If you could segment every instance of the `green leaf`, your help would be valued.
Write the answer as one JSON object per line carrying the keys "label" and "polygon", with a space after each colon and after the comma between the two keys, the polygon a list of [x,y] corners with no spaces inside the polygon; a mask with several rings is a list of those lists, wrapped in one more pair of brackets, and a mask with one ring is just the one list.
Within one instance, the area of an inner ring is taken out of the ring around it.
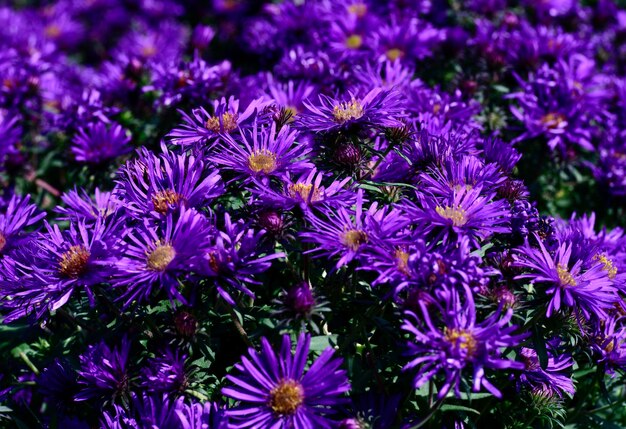
{"label": "green leaf", "polygon": [[329,347],[333,347],[337,342],[337,334],[327,335],[316,336],[311,338],[310,349],[312,351],[318,351],[320,352],[324,350]]}
{"label": "green leaf", "polygon": [[474,413],[475,414],[480,415],[480,412],[472,408],[460,405],[449,404],[445,404],[441,406],[441,411],[445,412],[448,411],[458,411]]}

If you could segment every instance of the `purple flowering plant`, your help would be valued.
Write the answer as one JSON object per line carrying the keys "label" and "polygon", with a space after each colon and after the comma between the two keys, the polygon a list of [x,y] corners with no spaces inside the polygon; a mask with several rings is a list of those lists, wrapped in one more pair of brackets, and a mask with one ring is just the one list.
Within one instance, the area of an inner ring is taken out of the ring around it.
{"label": "purple flowering plant", "polygon": [[469,1],[279,0],[154,1],[150,0],[13,1],[0,5],[0,353],[0,427],[216,429],[575,428],[626,427],[626,233],[626,7],[618,0],[473,0]]}

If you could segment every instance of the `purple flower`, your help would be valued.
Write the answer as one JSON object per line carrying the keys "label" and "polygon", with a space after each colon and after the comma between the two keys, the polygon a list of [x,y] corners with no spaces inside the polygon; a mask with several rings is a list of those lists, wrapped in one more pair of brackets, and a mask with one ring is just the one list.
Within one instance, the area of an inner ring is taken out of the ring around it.
{"label": "purple flower", "polygon": [[260,99],[253,100],[243,112],[239,112],[239,101],[232,96],[228,100],[224,99],[214,101],[211,111],[212,113],[201,107],[193,110],[191,116],[180,110],[184,123],[167,135],[175,143],[181,145],[192,145],[200,143],[212,146],[220,135],[225,135],[233,133],[238,129],[249,129],[259,114],[271,101]]}
{"label": "purple flower", "polygon": [[187,357],[171,349],[167,349],[156,357],[148,359],[148,366],[143,370],[142,377],[141,386],[148,391],[155,392],[172,392],[183,391],[187,386],[187,377],[185,369],[185,361]]}
{"label": "purple flower", "polygon": [[335,413],[336,407],[346,402],[342,395],[350,389],[345,371],[339,369],[343,359],[333,358],[334,350],[329,347],[316,359],[305,373],[305,367],[309,352],[310,335],[301,334],[296,345],[295,356],[292,352],[292,345],[289,335],[284,335],[280,352],[277,356],[266,339],[262,338],[261,353],[249,348],[249,357],[243,355],[242,362],[235,365],[238,375],[226,375],[234,386],[221,389],[224,395],[240,401],[240,405],[227,411],[233,428],[246,428],[263,427],[304,429],[312,427],[323,428],[332,428],[334,422],[329,416]]}
{"label": "purple flower", "polygon": [[223,142],[219,149],[217,154],[210,156],[211,161],[227,169],[233,170],[242,178],[247,181],[256,178],[262,179],[272,176],[280,176],[288,172],[301,172],[314,167],[306,158],[311,149],[305,144],[296,142],[298,132],[285,125],[277,132],[275,122],[270,128],[260,127],[256,122],[251,130],[242,132],[241,139],[236,139],[228,135],[223,136]]}
{"label": "purple flower", "polygon": [[541,367],[536,351],[528,348],[522,347],[520,351],[520,355],[525,365],[525,370],[520,376],[521,382],[536,389],[553,391],[552,392],[560,397],[564,393],[572,397],[576,391],[572,379],[566,371],[572,367],[574,362],[570,355],[562,354],[556,354],[548,353],[548,360],[545,368]]}
{"label": "purple flower", "polygon": [[508,324],[514,314],[510,308],[501,319],[499,310],[481,322],[477,322],[475,305],[471,292],[467,290],[465,302],[461,303],[460,297],[453,292],[445,304],[445,308],[436,304],[442,318],[432,319],[424,302],[419,302],[423,319],[412,312],[407,312],[402,328],[416,337],[408,345],[408,354],[414,358],[404,366],[404,370],[418,369],[413,386],[417,389],[441,372],[445,377],[444,383],[438,389],[438,397],[443,399],[452,388],[459,397],[461,379],[467,368],[471,368],[473,391],[479,391],[482,386],[497,397],[501,397],[501,393],[486,377],[485,370],[524,369],[524,364],[504,358],[502,352],[504,348],[517,346],[526,335],[522,334],[515,335],[518,326]]}
{"label": "purple flower", "polygon": [[393,241],[394,235],[408,223],[407,219],[397,210],[389,210],[385,207],[379,209],[376,203],[372,204],[368,210],[363,209],[363,192],[358,190],[355,210],[351,210],[344,207],[326,208],[320,211],[325,217],[311,214],[307,218],[310,222],[310,230],[299,234],[304,242],[314,243],[316,247],[307,253],[316,253],[317,257],[325,256],[330,257],[341,256],[335,266],[336,270],[362,255],[373,239],[384,238]]}
{"label": "purple flower", "polygon": [[345,131],[349,129],[361,129],[369,127],[381,128],[392,127],[400,127],[404,124],[399,120],[404,117],[400,94],[394,90],[383,90],[379,88],[374,88],[361,99],[350,94],[348,99],[336,99],[323,95],[319,95],[319,106],[305,101],[304,104],[308,111],[303,113],[297,122],[300,129],[308,131],[321,132],[334,132]]}
{"label": "purple flower", "polygon": [[66,206],[55,206],[55,211],[61,214],[59,220],[71,220],[76,221],[80,220],[91,221],[95,221],[100,218],[103,219],[111,219],[117,213],[121,206],[122,202],[114,196],[114,192],[101,191],[99,188],[95,188],[93,198],[83,189],[74,189],[62,195],[61,199]]}
{"label": "purple flower", "polygon": [[453,190],[450,196],[442,198],[424,197],[422,201],[423,209],[417,209],[407,206],[407,210],[413,215],[414,222],[426,234],[432,234],[447,241],[454,241],[464,235],[470,238],[473,246],[495,233],[506,233],[510,231],[509,222],[509,212],[506,202],[499,200],[493,200],[487,195],[483,195],[480,187],[472,188],[462,187]]}
{"label": "purple flower", "polygon": [[529,279],[538,286],[544,286],[539,290],[543,290],[550,298],[546,312],[547,317],[560,310],[563,304],[582,314],[585,319],[598,318],[602,319],[607,317],[607,312],[618,300],[617,291],[608,276],[607,272],[603,270],[604,266],[601,262],[597,261],[589,268],[583,266],[583,260],[571,258],[573,243],[569,242],[560,243],[554,254],[550,253],[539,238],[535,236],[539,249],[527,245],[519,250],[517,266],[528,269],[527,273],[518,276],[519,279]]}
{"label": "purple flower", "polygon": [[623,317],[610,317],[602,322],[593,338],[592,347],[598,362],[604,364],[606,369],[609,374],[613,374],[617,370],[622,370],[626,368],[626,328]]}
{"label": "purple flower", "polygon": [[85,401],[94,399],[105,400],[113,400],[128,394],[130,383],[130,376],[128,371],[131,342],[124,336],[118,347],[111,348],[105,342],[101,342],[96,345],[91,345],[84,354],[80,356],[81,369],[78,371],[79,377],[80,392],[75,397],[76,401]]}
{"label": "purple flower", "polygon": [[14,194],[11,198],[5,210],[0,216],[0,256],[8,254],[13,249],[18,247],[28,235],[25,230],[26,227],[33,225],[45,217],[45,213],[39,211],[35,205],[29,204],[30,196],[21,197]]}
{"label": "purple flower", "polygon": [[336,180],[332,182],[327,186],[323,186],[324,173],[313,169],[302,174],[298,179],[294,180],[287,176],[282,180],[281,191],[276,191],[272,185],[261,182],[255,182],[256,187],[252,189],[252,193],[257,196],[262,204],[285,209],[291,209],[298,206],[304,213],[321,205],[340,206],[349,205],[354,199],[353,194],[345,189],[346,185],[350,182],[350,178],[346,178],[340,181]]}
{"label": "purple flower", "polygon": [[[173,403],[166,394],[160,395],[151,395],[144,392],[139,395],[132,392],[126,409],[118,405],[113,405],[113,411],[105,411],[102,416],[101,427],[105,429],[125,429],[148,428],[171,429],[178,429],[182,426],[178,416],[178,407],[177,403]],[[205,429],[201,425],[198,429]]]}
{"label": "purple flower", "polygon": [[266,93],[267,97],[273,99],[279,107],[286,109],[291,115],[288,122],[293,122],[296,118],[304,109],[304,101],[313,94],[316,88],[307,82],[303,81],[297,83],[291,80],[284,84],[279,82],[274,79],[272,74],[268,74],[267,79],[267,86]]}
{"label": "purple flower", "polygon": [[214,403],[207,402],[203,404],[195,402],[189,404],[185,402],[182,396],[176,403],[176,414],[180,421],[180,429],[227,429],[227,421],[225,417],[225,410]]}
{"label": "purple flower", "polygon": [[112,124],[108,126],[100,121],[79,129],[74,139],[71,149],[77,161],[81,162],[97,164],[113,159],[130,152],[131,148],[128,144],[131,138],[126,135],[124,130],[119,124]]}
{"label": "purple flower", "polygon": [[214,229],[203,215],[193,210],[181,209],[179,213],[169,213],[161,226],[156,226],[147,221],[142,225],[129,231],[126,238],[127,246],[123,256],[117,264],[117,274],[112,282],[114,286],[126,289],[123,295],[126,307],[135,301],[144,301],[149,299],[155,288],[164,292],[171,301],[178,299],[185,304],[186,300],[179,291],[179,278],[200,270],[205,253],[208,249]]}
{"label": "purple flower", "polygon": [[15,257],[16,263],[4,265],[12,275],[5,279],[2,286],[11,298],[5,305],[13,310],[5,317],[6,323],[34,312],[37,318],[41,318],[48,312],[55,311],[66,304],[75,291],[85,290],[91,306],[95,305],[95,297],[92,289],[107,281],[111,275],[120,245],[118,224],[105,225],[101,220],[91,225],[80,221],[70,224],[69,230],[61,231],[57,225],[51,226],[46,223],[47,233],[40,233],[32,247],[24,247]]}
{"label": "purple flower", "polygon": [[216,288],[219,294],[231,305],[236,305],[231,295],[231,291],[240,291],[254,298],[254,293],[248,288],[248,284],[259,284],[254,276],[267,270],[271,265],[271,260],[285,256],[282,252],[271,253],[263,255],[263,251],[259,245],[263,232],[256,232],[242,221],[232,222],[230,216],[227,212],[224,216],[223,228],[214,235],[201,262],[200,271],[203,275],[213,278],[216,282]]}
{"label": "purple flower", "polygon": [[163,154],[157,156],[144,149],[140,152],[140,159],[130,161],[121,169],[118,181],[120,188],[125,192],[120,197],[134,216],[141,218],[150,213],[157,218],[163,218],[173,209],[183,207],[201,209],[224,192],[223,184],[219,173],[213,169],[209,169],[207,163],[200,158],[188,153],[176,154],[163,147]]}

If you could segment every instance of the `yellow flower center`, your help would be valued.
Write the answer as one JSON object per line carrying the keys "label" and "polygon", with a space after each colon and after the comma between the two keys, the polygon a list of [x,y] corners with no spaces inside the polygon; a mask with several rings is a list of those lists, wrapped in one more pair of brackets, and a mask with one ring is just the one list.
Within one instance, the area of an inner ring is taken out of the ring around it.
{"label": "yellow flower center", "polygon": [[[598,261],[603,264],[603,270],[607,272],[610,279],[614,279],[617,274],[618,270],[611,259],[610,259],[604,254],[596,254],[593,259]],[[1,246],[0,249],[1,251]]]}
{"label": "yellow flower center", "polygon": [[569,271],[567,267],[561,264],[557,264],[557,272],[559,279],[560,282],[562,286],[575,286],[578,284],[573,276]]}
{"label": "yellow flower center", "polygon": [[357,34],[353,34],[347,38],[345,43],[348,48],[354,50],[359,49],[362,45],[363,41],[362,36],[361,36]]}
{"label": "yellow flower center", "polygon": [[0,253],[5,248],[7,241],[6,237],[5,236],[1,231],[0,234]]}
{"label": "yellow flower center", "polygon": [[542,117],[540,121],[544,126],[550,130],[553,130],[561,127],[566,121],[565,116],[559,113],[548,113]]}
{"label": "yellow flower center", "polygon": [[404,52],[400,49],[396,48],[392,48],[386,51],[386,56],[390,61],[394,61],[404,56]]}
{"label": "yellow flower center", "polygon": [[349,13],[351,13],[355,15],[359,18],[361,18],[367,14],[368,9],[366,4],[360,3],[351,4],[348,8]]}
{"label": "yellow flower center", "polygon": [[69,250],[62,254],[59,263],[59,274],[64,277],[71,278],[79,278],[86,270],[90,255],[90,252],[82,245],[74,245],[69,248]]}
{"label": "yellow flower center", "polygon": [[152,196],[152,201],[155,211],[163,215],[167,213],[168,208],[177,204],[184,200],[184,196],[175,192],[175,191],[169,189],[158,192]]}
{"label": "yellow flower center", "polygon": [[224,132],[229,133],[237,128],[237,115],[227,112],[221,115],[221,125],[219,116],[211,116],[206,120],[205,124],[205,128],[215,133],[220,133],[223,125]]}
{"label": "yellow flower center", "polygon": [[409,253],[401,249],[397,249],[395,252],[395,256],[397,261],[397,269],[403,273],[408,275],[408,265]]}
{"label": "yellow flower center", "polygon": [[287,122],[288,123],[294,122],[296,117],[298,113],[298,109],[294,106],[286,106],[284,109],[286,114],[290,115],[289,116],[289,118]]}
{"label": "yellow flower center", "polygon": [[358,250],[361,245],[368,242],[368,237],[366,233],[361,230],[352,229],[343,233],[342,238],[342,243],[346,246],[354,251]]}
{"label": "yellow flower center", "polygon": [[467,218],[466,211],[458,205],[456,206],[445,206],[445,208],[441,206],[436,206],[436,212],[443,218],[452,220],[453,226],[462,226],[466,224],[468,220]]}
{"label": "yellow flower center", "polygon": [[288,193],[291,198],[300,198],[303,200],[308,201],[310,197],[311,202],[319,201],[321,198],[321,194],[318,188],[314,189],[312,184],[298,183],[294,184],[290,184],[288,187]]}
{"label": "yellow flower center", "polygon": [[298,382],[294,380],[283,380],[274,388],[270,391],[270,395],[268,405],[277,415],[293,415],[299,407],[304,403],[304,391],[302,385]]}
{"label": "yellow flower center", "polygon": [[255,173],[263,172],[268,174],[274,171],[277,167],[276,162],[276,154],[268,150],[264,149],[255,152],[249,157],[248,161],[248,165],[250,169]]}
{"label": "yellow flower center", "polygon": [[161,244],[157,242],[156,247],[152,251],[148,253],[147,258],[147,264],[148,268],[154,271],[164,271],[173,260],[176,255],[176,251],[171,245],[167,244]]}
{"label": "yellow flower center", "polygon": [[453,328],[453,329],[444,328],[444,337],[446,341],[461,349],[466,350],[468,357],[472,357],[476,353],[477,347],[477,343],[475,338],[472,333],[466,330]]}
{"label": "yellow flower center", "polygon": [[344,123],[350,120],[358,119],[362,117],[364,113],[364,110],[360,102],[354,99],[349,102],[343,102],[333,108],[333,115],[336,122],[340,123]]}

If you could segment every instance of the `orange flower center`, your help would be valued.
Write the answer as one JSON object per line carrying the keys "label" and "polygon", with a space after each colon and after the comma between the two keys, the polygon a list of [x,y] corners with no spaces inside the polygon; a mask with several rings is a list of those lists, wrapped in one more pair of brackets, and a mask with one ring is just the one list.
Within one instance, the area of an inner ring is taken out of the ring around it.
{"label": "orange flower center", "polygon": [[354,251],[358,250],[361,245],[368,242],[368,237],[366,233],[361,230],[352,229],[343,233],[342,238],[342,243],[346,246]]}
{"label": "orange flower center", "polygon": [[303,200],[308,201],[310,197],[312,202],[319,201],[321,197],[319,189],[313,189],[313,184],[298,183],[294,184],[290,184],[288,187],[288,193],[291,198],[295,198],[299,197]]}
{"label": "orange flower center", "polygon": [[219,116],[211,116],[206,120],[205,124],[205,128],[215,133],[220,133],[223,127],[224,132],[229,133],[237,128],[237,115],[227,112],[221,115],[221,124]]}
{"label": "orange flower center", "polygon": [[61,276],[69,278],[78,278],[86,271],[90,253],[83,245],[74,245],[69,248],[69,250],[62,254],[59,263],[59,272]]}
{"label": "orange flower center", "polygon": [[168,208],[175,205],[184,200],[184,196],[175,192],[175,191],[168,189],[169,190],[160,191],[152,196],[152,201],[155,211],[163,215],[167,213]]}
{"label": "orange flower center", "polygon": [[559,113],[548,113],[541,118],[541,123],[547,128],[551,130],[557,129],[562,127],[566,122],[565,116]]}

